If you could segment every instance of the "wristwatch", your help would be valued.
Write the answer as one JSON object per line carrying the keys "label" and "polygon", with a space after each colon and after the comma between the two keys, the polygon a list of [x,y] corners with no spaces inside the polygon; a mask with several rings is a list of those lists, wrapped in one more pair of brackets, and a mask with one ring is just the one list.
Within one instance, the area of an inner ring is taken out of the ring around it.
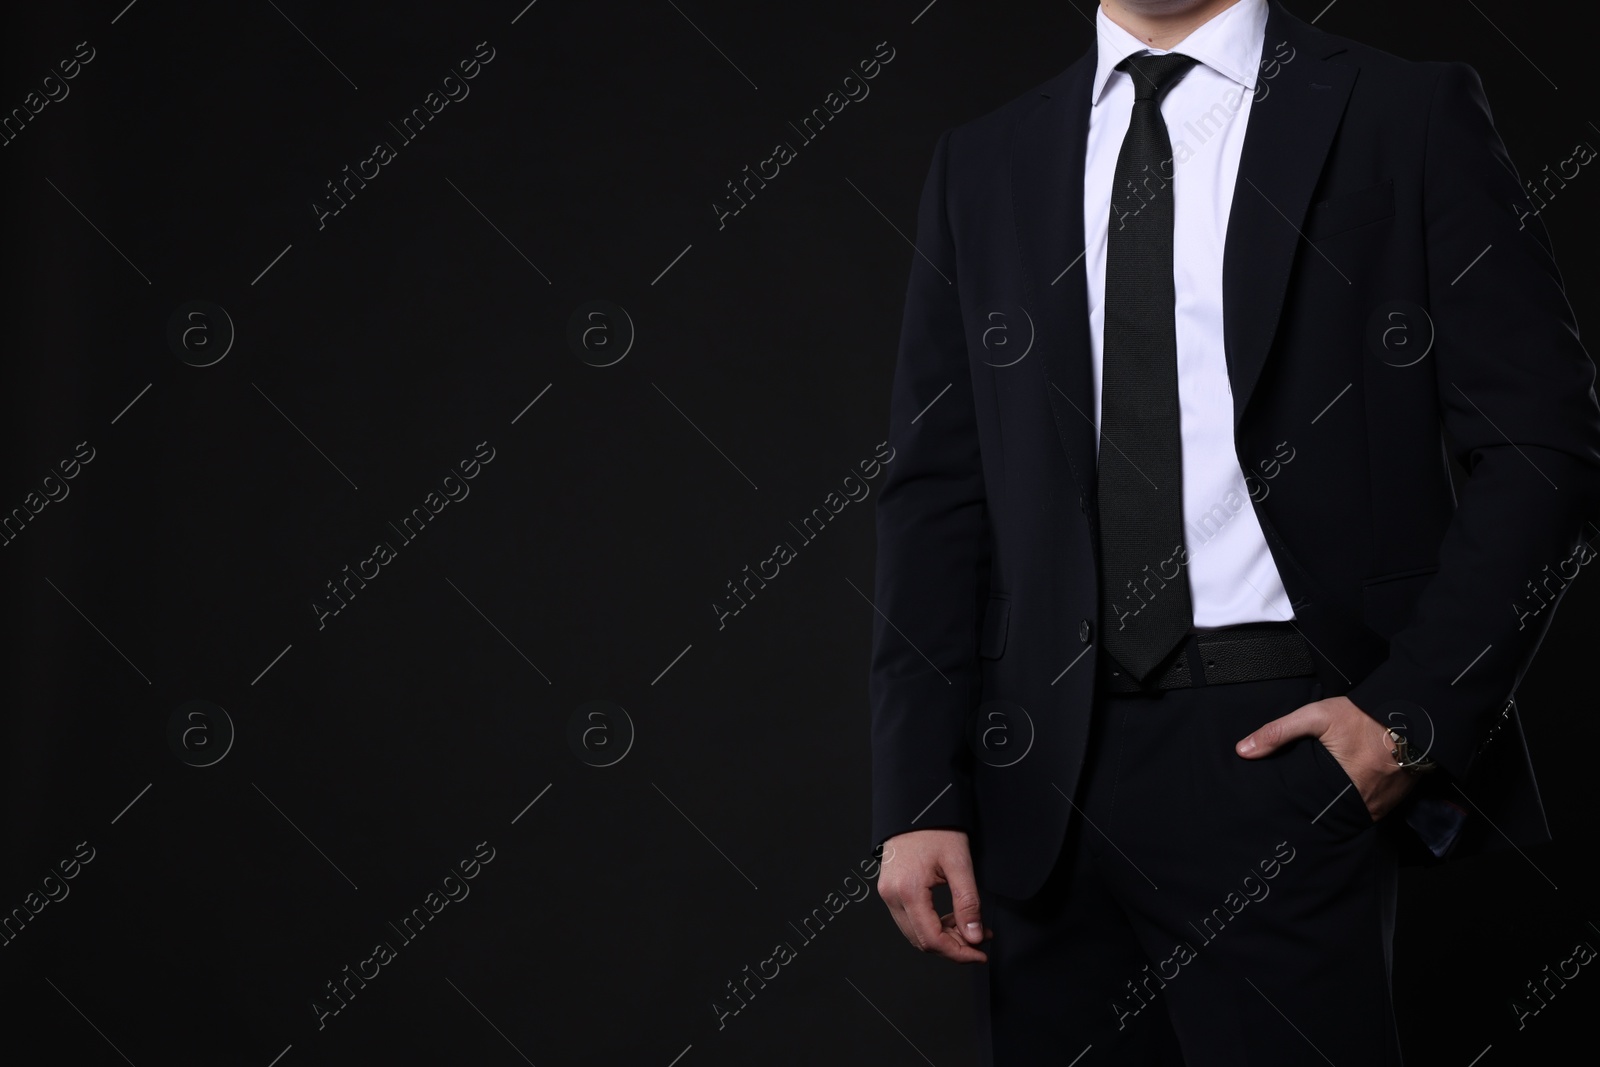
{"label": "wristwatch", "polygon": [[1410,744],[1405,735],[1393,728],[1388,728],[1387,733],[1392,746],[1391,753],[1400,767],[1411,773],[1425,773],[1435,769],[1436,763],[1425,758],[1425,754],[1416,754],[1410,751]]}

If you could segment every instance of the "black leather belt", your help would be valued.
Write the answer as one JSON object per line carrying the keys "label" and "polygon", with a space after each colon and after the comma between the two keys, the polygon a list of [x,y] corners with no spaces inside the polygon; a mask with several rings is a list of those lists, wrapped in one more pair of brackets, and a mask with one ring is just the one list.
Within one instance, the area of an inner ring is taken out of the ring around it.
{"label": "black leather belt", "polygon": [[1108,655],[1101,655],[1100,684],[1103,691],[1116,693],[1164,690],[1314,675],[1313,661],[1304,638],[1289,622],[1249,624],[1190,634],[1169,659],[1140,685]]}

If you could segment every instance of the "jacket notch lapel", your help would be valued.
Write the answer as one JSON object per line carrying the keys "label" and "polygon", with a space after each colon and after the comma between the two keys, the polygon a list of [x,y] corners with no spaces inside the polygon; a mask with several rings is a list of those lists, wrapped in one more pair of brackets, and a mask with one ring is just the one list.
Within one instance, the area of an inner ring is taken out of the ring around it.
{"label": "jacket notch lapel", "polygon": [[1294,49],[1286,61],[1280,58],[1273,77],[1259,76],[1256,100],[1251,103],[1227,227],[1223,272],[1225,348],[1237,431],[1264,367],[1277,328],[1295,254],[1301,241],[1304,220],[1357,75],[1353,66],[1325,62],[1330,43],[1317,29],[1290,16],[1275,0],[1270,4],[1263,55],[1273,59],[1282,41]]}

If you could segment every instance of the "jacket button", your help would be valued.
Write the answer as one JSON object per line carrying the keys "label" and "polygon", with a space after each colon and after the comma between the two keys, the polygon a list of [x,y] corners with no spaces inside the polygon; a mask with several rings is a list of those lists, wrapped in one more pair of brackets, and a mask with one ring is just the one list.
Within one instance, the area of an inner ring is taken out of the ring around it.
{"label": "jacket button", "polygon": [[1080,622],[1078,633],[1080,642],[1088,643],[1091,633],[1091,624],[1087,619]]}

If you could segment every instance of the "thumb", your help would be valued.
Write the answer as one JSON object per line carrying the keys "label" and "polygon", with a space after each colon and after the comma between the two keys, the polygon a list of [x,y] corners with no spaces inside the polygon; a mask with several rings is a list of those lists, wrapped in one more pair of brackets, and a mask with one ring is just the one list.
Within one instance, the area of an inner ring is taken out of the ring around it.
{"label": "thumb", "polygon": [[963,848],[957,854],[946,858],[944,873],[951,892],[954,918],[957,928],[968,943],[977,944],[983,940],[983,926],[980,910],[980,901],[969,853]]}
{"label": "thumb", "polygon": [[1237,743],[1236,752],[1245,758],[1256,758],[1266,756],[1299,737],[1320,735],[1323,726],[1311,705],[1267,722]]}

